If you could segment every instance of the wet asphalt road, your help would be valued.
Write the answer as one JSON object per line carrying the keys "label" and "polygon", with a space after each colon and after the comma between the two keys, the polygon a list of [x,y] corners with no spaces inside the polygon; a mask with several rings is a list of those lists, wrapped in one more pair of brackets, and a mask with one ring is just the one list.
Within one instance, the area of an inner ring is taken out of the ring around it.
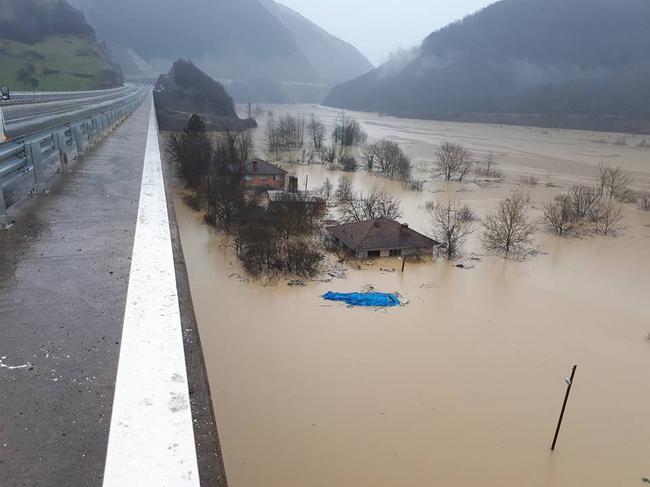
{"label": "wet asphalt road", "polygon": [[[148,97],[144,104],[83,160],[69,163],[60,173],[51,172],[50,194],[22,200],[9,210],[9,217],[17,223],[8,231],[0,232],[0,486],[101,487],[105,461],[137,216],[151,102]],[[167,196],[195,438],[201,486],[227,486],[209,387],[171,195]],[[164,164],[167,182],[173,180],[170,167]]]}
{"label": "wet asphalt road", "polygon": [[134,235],[150,105],[148,100],[86,159],[69,165],[67,174],[61,174],[55,181],[48,195],[20,202],[9,214],[17,223],[10,231],[0,233],[0,471],[0,486],[100,486],[103,472]]}

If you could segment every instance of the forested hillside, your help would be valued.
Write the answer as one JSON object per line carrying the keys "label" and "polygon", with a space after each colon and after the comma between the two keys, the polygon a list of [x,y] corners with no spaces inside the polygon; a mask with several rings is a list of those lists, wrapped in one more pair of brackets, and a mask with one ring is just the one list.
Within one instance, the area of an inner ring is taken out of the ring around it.
{"label": "forested hillside", "polygon": [[97,42],[93,29],[86,21],[83,15],[63,0],[0,0],[0,84],[5,84],[16,90],[69,90],[106,88],[118,86],[123,82],[120,68],[113,63],[105,46]]}
{"label": "forested hillside", "polygon": [[395,58],[375,71],[335,88],[325,100],[327,105],[409,116],[431,118],[472,119],[468,114],[508,114],[506,119],[513,120],[512,114],[536,115],[542,125],[545,118],[561,124],[561,115],[576,115],[593,122],[603,116],[623,117],[629,120],[650,118],[650,2],[639,0],[502,0],[473,15],[431,34],[418,49]]}

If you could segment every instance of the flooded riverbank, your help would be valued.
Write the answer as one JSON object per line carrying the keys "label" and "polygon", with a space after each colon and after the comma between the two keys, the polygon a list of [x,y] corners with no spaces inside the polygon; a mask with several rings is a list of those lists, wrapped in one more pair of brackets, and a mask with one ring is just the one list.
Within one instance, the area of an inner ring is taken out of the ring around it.
{"label": "flooded riverbank", "polygon": [[[650,340],[650,217],[627,205],[625,233],[616,238],[559,239],[539,233],[536,240],[543,253],[520,263],[483,255],[475,240],[470,247],[478,261],[467,261],[474,268],[462,270],[441,260],[408,265],[402,275],[399,260],[382,260],[349,269],[346,278],[291,288],[284,280],[273,286],[247,280],[234,253],[221,236],[202,223],[201,216],[184,205],[178,194],[175,203],[207,365],[229,482],[232,487],[393,486],[584,486],[641,485],[641,478],[650,476],[650,387]],[[650,180],[650,152],[632,146],[613,146],[591,141],[604,134],[402,120],[368,114],[356,114],[372,138],[390,136],[398,139],[424,169],[441,137],[462,142],[477,153],[494,151],[507,181],[486,186],[475,184],[445,186],[429,177],[423,193],[406,192],[399,184],[362,173],[351,176],[357,189],[377,184],[402,197],[405,221],[427,234],[430,230],[425,201],[458,196],[482,216],[517,186],[519,174],[536,174],[548,180],[530,190],[536,211],[570,182],[587,180],[606,155],[634,174],[641,190]],[[370,285],[381,291],[398,291],[410,301],[406,307],[387,310],[351,309],[319,298],[326,291],[359,291]],[[548,451],[565,389],[564,379],[574,363],[580,365],[556,453]],[[313,188],[328,178],[336,182],[343,174],[317,166],[296,166],[288,169]],[[337,112],[315,107],[290,107],[294,113],[317,111],[332,123]]]}

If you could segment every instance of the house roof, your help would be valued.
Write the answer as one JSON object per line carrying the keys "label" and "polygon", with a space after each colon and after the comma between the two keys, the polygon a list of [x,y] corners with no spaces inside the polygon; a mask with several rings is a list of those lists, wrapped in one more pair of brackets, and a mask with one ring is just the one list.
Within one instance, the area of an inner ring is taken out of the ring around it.
{"label": "house roof", "polygon": [[266,161],[259,159],[255,159],[245,162],[242,166],[242,175],[246,176],[253,175],[262,175],[266,176],[273,175],[287,175],[286,171],[279,167]]}
{"label": "house roof", "polygon": [[314,203],[325,203],[326,201],[318,191],[299,191],[295,193],[287,191],[275,190],[269,190],[267,193],[271,202],[291,202]]}
{"label": "house roof", "polygon": [[327,231],[345,245],[355,251],[379,250],[384,249],[432,248],[440,244],[428,237],[413,230],[406,225],[392,220],[382,219],[369,220],[328,227]]}

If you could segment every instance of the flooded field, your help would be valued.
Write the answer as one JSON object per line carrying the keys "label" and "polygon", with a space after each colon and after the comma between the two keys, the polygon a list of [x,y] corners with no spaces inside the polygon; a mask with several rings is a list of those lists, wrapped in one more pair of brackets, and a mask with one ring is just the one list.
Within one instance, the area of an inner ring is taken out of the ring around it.
{"label": "flooded field", "polygon": [[[202,223],[201,216],[184,205],[177,194],[175,203],[207,365],[230,487],[352,487],[495,486],[639,486],[650,473],[650,217],[628,204],[625,209],[625,228],[621,236],[562,240],[539,232],[536,243],[541,253],[519,263],[483,254],[476,238],[470,243],[464,271],[442,260],[407,265],[404,273],[399,272],[400,261],[385,259],[349,267],[346,278],[313,281],[302,287],[248,281],[233,251],[220,235]],[[532,195],[535,217],[543,204],[574,182],[587,182],[600,162],[622,166],[634,176],[637,189],[650,189],[650,150],[635,147],[642,138],[628,137],[624,146],[616,134],[404,120],[370,114],[354,114],[372,138],[392,137],[417,161],[419,176],[427,179],[423,193],[407,192],[399,184],[360,172],[352,176],[355,187],[367,189],[376,183],[403,199],[404,220],[425,234],[431,231],[425,201],[459,197],[482,216],[513,189],[522,187]],[[430,176],[434,146],[444,139],[461,142],[480,156],[492,151],[506,177],[504,183],[447,185]],[[408,306],[387,310],[351,309],[319,299],[327,291],[360,291],[370,286],[381,291],[397,291],[410,300]],[[564,380],[575,363],[579,367],[556,453],[549,450],[566,386]],[[336,184],[342,173],[317,166],[285,167],[313,189],[327,178]],[[317,114],[332,123],[339,112],[319,107],[275,107],[271,110]],[[520,185],[520,176],[534,174],[541,183],[531,188]],[[261,117],[258,141],[265,123]]]}

